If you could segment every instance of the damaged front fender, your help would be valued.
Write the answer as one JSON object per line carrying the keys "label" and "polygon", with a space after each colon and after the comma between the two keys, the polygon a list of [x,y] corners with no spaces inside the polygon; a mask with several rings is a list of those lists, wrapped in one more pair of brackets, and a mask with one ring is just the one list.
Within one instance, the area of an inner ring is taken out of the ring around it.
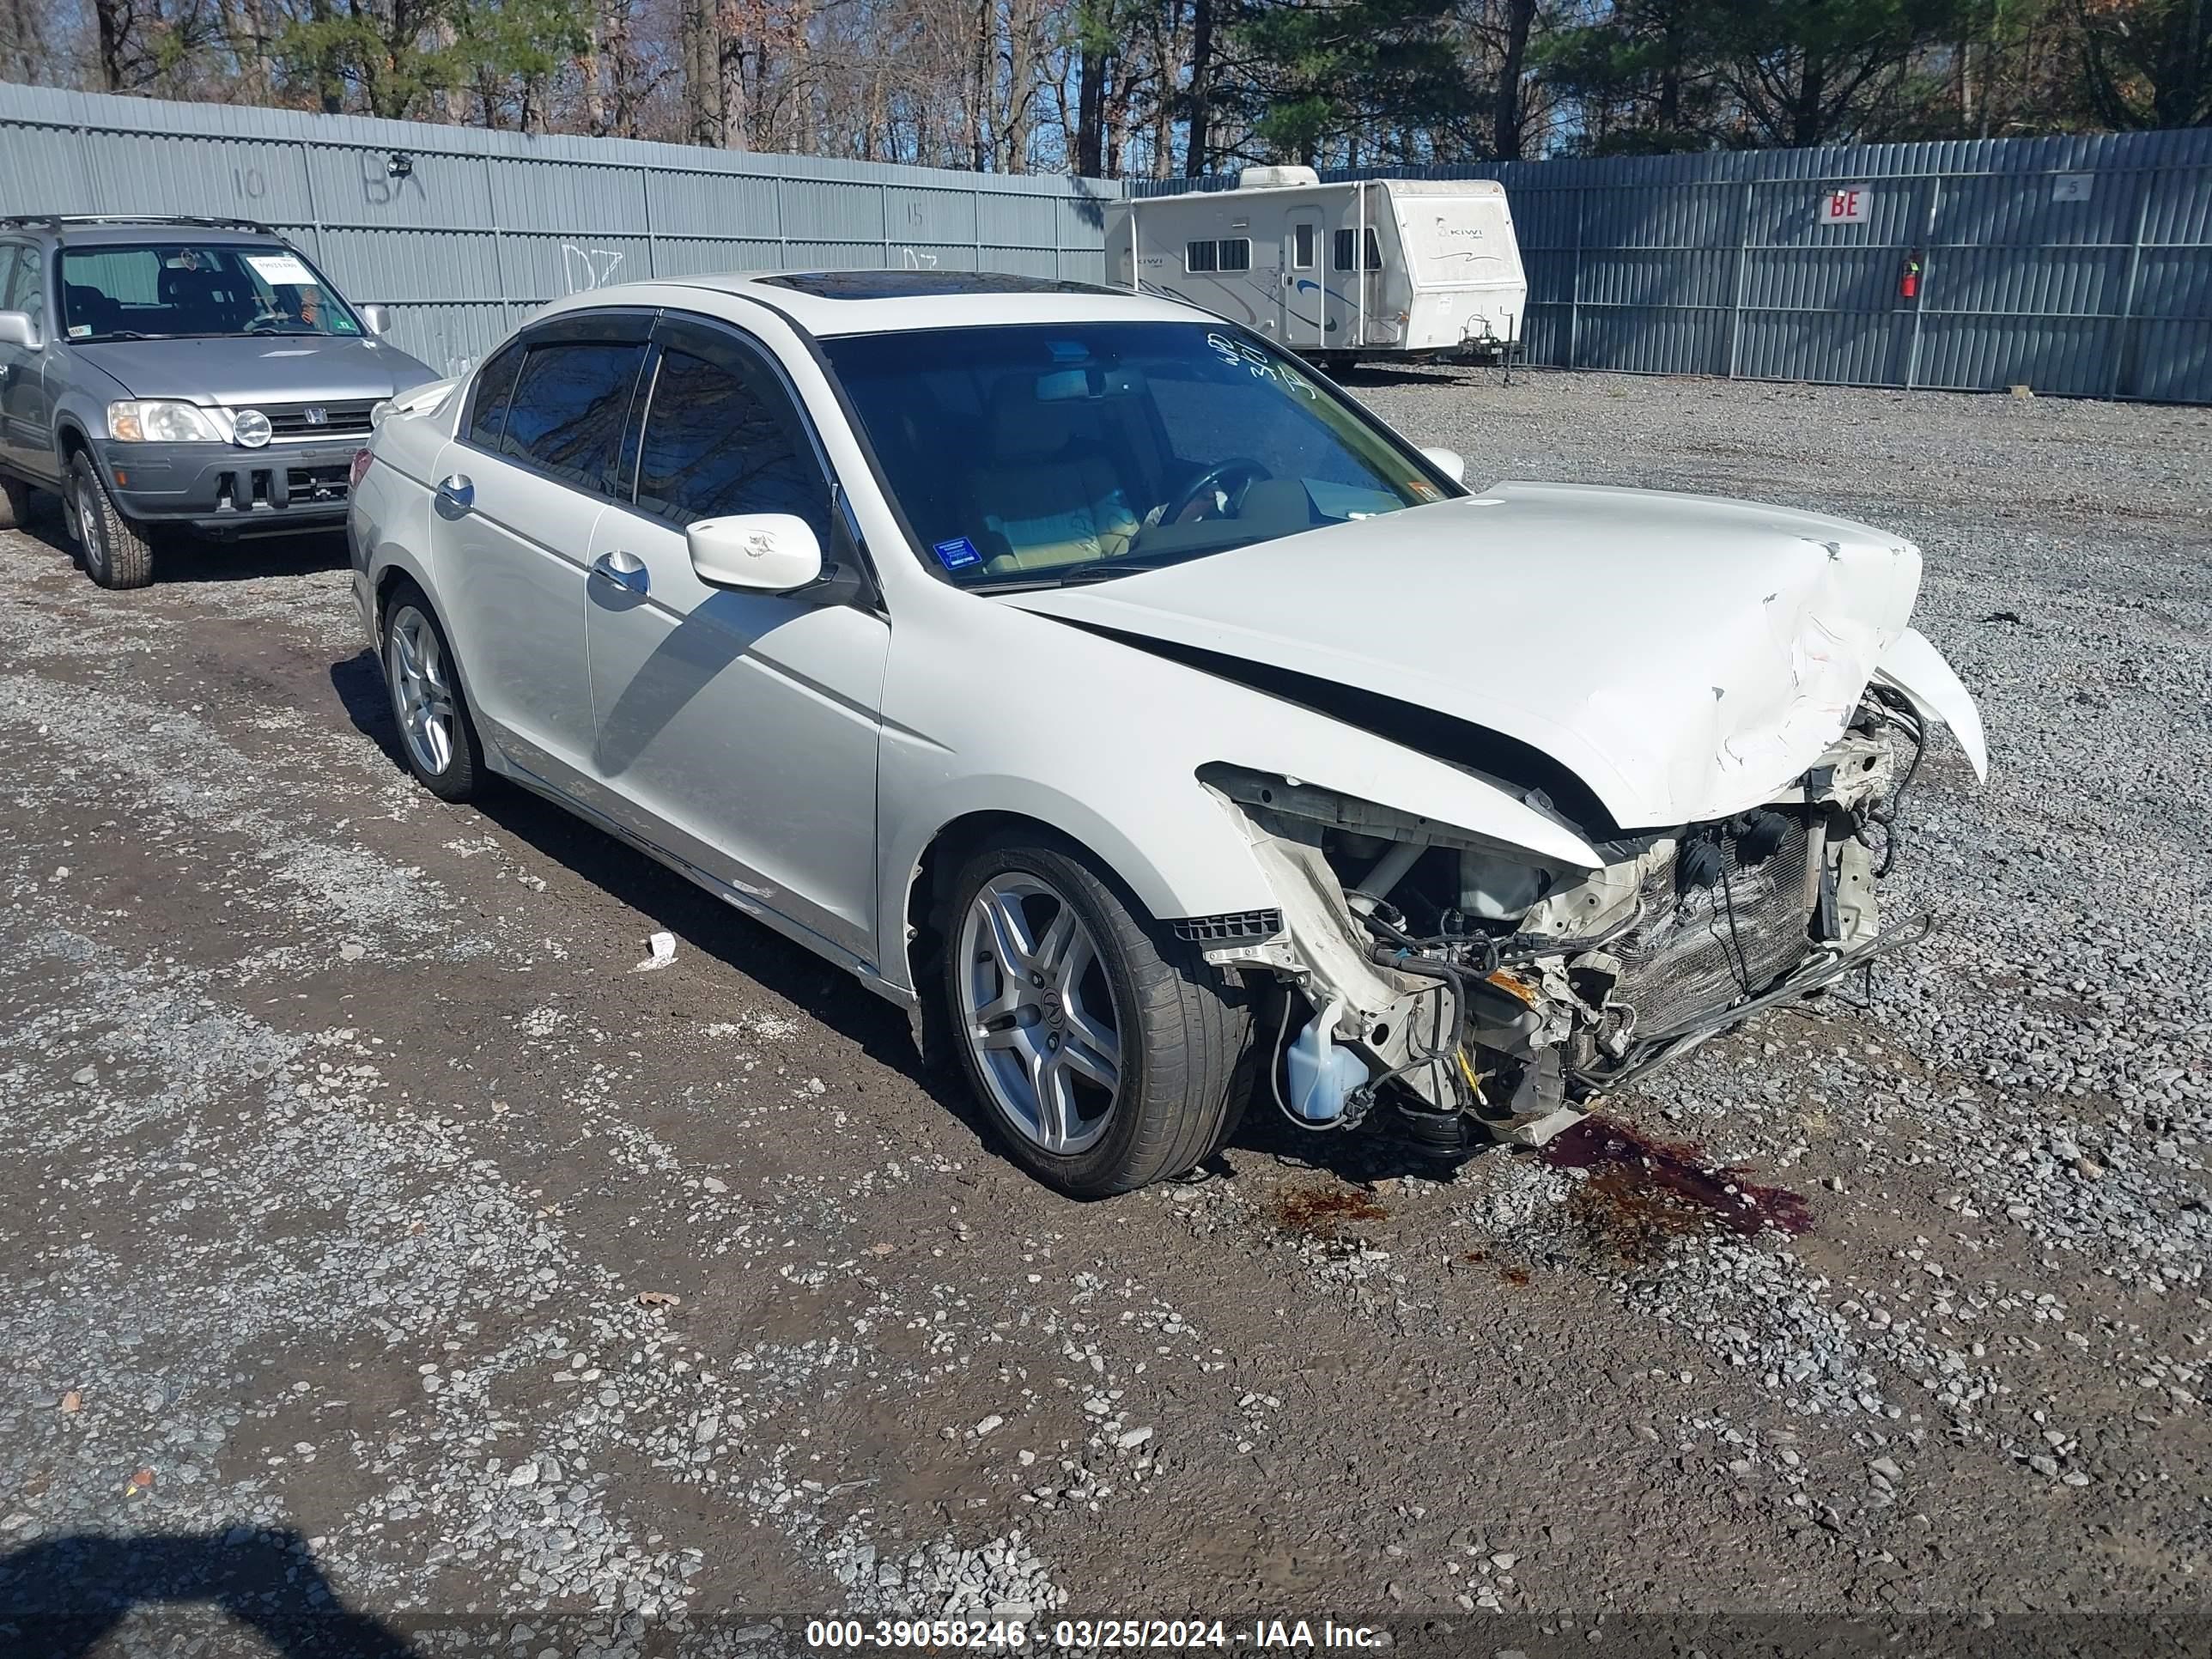
{"label": "damaged front fender", "polygon": [[1902,696],[1923,720],[1941,723],[1949,730],[1965,754],[1978,781],[1986,782],[1988,768],[1985,734],[1982,718],[1974,700],[1942,653],[1916,629],[1907,629],[1882,654],[1875,677],[1876,683],[1892,688]]}

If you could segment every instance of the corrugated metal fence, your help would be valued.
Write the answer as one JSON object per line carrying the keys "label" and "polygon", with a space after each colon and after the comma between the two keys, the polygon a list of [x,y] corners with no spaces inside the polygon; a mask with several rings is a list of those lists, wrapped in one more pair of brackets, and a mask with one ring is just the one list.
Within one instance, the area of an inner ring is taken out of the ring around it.
{"label": "corrugated metal fence", "polygon": [[1096,281],[1102,276],[1103,205],[1119,186],[1062,178],[975,175],[926,168],[734,153],[625,141],[496,133],[460,127],[88,94],[0,83],[0,215],[46,211],[240,216],[272,224],[310,252],[349,298],[395,307],[395,342],[448,373],[466,367],[536,304],[617,281],[730,269],[899,266],[997,270]]}
{"label": "corrugated metal fence", "polygon": [[[1324,175],[1494,178],[1506,185],[1531,285],[1526,337],[1532,362],[1560,367],[1961,389],[2027,385],[2053,393],[2212,403],[2212,129],[2164,132],[1505,164]],[[1169,180],[1131,186],[1146,196],[1191,187]],[[1905,292],[1907,260],[1917,258],[1917,292]]]}
{"label": "corrugated metal fence", "polygon": [[[1415,175],[1498,178],[1508,187],[1532,287],[1526,334],[1533,362],[1556,366],[1972,390],[2026,383],[2047,392],[2212,403],[2212,129],[2172,132],[1471,166]],[[397,341],[437,366],[458,370],[544,300],[637,276],[742,268],[908,265],[1101,280],[1103,209],[1123,187],[1100,181],[992,175],[224,106],[177,104],[0,84],[0,213],[50,210],[244,215],[272,223],[308,247],[351,297],[394,305]],[[1191,186],[1146,181],[1127,187],[1146,196]],[[1917,293],[1903,293],[1905,263],[1920,260]]]}

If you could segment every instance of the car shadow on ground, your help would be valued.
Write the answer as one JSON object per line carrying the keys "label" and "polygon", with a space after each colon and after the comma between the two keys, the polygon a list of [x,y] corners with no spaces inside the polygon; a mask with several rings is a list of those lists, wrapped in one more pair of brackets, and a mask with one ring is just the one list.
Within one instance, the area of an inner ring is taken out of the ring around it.
{"label": "car shadow on ground", "polygon": [[[213,1607],[258,1632],[272,1652],[294,1659],[412,1659],[417,1650],[376,1618],[347,1607],[325,1577],[305,1539],[292,1532],[256,1532],[240,1527],[222,1534],[121,1536],[87,1534],[61,1536],[19,1547],[0,1559],[0,1640],[9,1650],[46,1659],[89,1659],[138,1608]],[[191,1619],[191,1628],[205,1640],[211,1620]]]}
{"label": "car shadow on ground", "polygon": [[[500,782],[471,806],[539,854],[720,960],[855,1044],[868,1058],[911,1079],[988,1147],[994,1133],[948,1048],[933,1035],[926,1061],[904,1012],[768,927],[709,897],[690,882],[617,837],[519,787]],[[1408,1174],[1442,1179],[1452,1167],[1400,1140],[1372,1133],[1316,1133],[1291,1125],[1275,1103],[1264,1067],[1259,1067],[1252,1098],[1227,1146],[1362,1184]],[[381,670],[366,649],[331,666],[329,680],[350,722],[398,769],[405,768]],[[1231,1160],[1218,1153],[1200,1172],[1200,1179],[1235,1179],[1237,1172]]]}
{"label": "car shadow on ground", "polygon": [[297,575],[346,568],[349,558],[343,531],[340,530],[240,538],[230,541],[186,533],[167,534],[157,545],[155,565],[155,583],[213,582]]}
{"label": "car shadow on ground", "polygon": [[[981,1124],[944,1078],[932,1076],[921,1065],[904,1012],[799,946],[719,901],[639,850],[562,808],[501,780],[472,808],[553,862],[746,975],[857,1044],[869,1057],[913,1077],[977,1128]],[[354,726],[380,747],[395,768],[405,769],[381,671],[374,655],[366,650],[331,667],[330,681]]]}
{"label": "car shadow on ground", "polygon": [[1498,378],[1497,370],[1464,364],[1406,365],[1365,364],[1340,370],[1330,378],[1347,390],[1449,386],[1494,383]]}
{"label": "car shadow on ground", "polygon": [[[343,530],[337,529],[264,535],[227,540],[183,531],[157,529],[154,565],[155,584],[221,581],[295,575],[344,568],[349,557]],[[50,550],[65,563],[82,569],[78,548],[66,530],[58,498],[45,492],[33,492],[31,513],[18,532]]]}

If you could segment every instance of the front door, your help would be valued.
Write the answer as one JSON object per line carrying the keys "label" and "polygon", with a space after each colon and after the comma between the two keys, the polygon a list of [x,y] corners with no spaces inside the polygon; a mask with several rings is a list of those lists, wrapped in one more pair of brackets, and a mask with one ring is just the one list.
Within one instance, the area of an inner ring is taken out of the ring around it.
{"label": "front door", "polygon": [[435,579],[448,604],[447,624],[477,714],[503,752],[533,775],[567,789],[588,778],[594,726],[586,659],[585,589],[593,525],[609,501],[647,349],[651,313],[611,312],[569,314],[523,335],[485,368],[461,435],[445,447],[437,466],[432,532]]}
{"label": "front door", "polygon": [[1284,232],[1281,300],[1282,304],[1281,341],[1295,350],[1311,351],[1327,345],[1325,329],[1327,299],[1322,262],[1324,234],[1321,213],[1316,207],[1292,208]]}
{"label": "front door", "polygon": [[596,709],[595,803],[641,836],[730,884],[746,904],[758,904],[875,964],[875,787],[888,623],[872,611],[798,597],[710,587],[692,569],[684,527],[696,520],[748,513],[791,513],[808,521],[829,553],[842,539],[831,481],[793,394],[769,357],[734,328],[665,319],[654,330],[656,356],[637,460],[635,501],[608,509],[593,530],[586,612],[592,707]]}

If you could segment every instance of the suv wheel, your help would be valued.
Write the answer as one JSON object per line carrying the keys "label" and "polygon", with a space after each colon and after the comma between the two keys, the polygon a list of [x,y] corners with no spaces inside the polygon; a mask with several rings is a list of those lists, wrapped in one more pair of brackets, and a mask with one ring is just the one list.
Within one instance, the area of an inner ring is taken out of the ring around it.
{"label": "suv wheel", "polygon": [[1048,1184],[1079,1199],[1109,1196],[1187,1172],[1217,1150],[1231,1132],[1249,1091],[1249,1013],[1224,992],[1217,972],[1079,854],[1024,839],[986,847],[955,878],[945,954],[946,1003],[964,1069],[1013,1159]]}
{"label": "suv wheel", "polygon": [[385,623],[383,665],[404,758],[410,772],[434,793],[448,801],[466,800],[479,789],[484,771],[480,744],[462,690],[453,654],[437,620],[418,589],[403,586],[392,599]]}
{"label": "suv wheel", "polygon": [[153,549],[145,534],[118,511],[88,453],[77,450],[72,463],[67,516],[72,532],[79,542],[87,573],[98,586],[111,589],[140,588],[152,580]]}

